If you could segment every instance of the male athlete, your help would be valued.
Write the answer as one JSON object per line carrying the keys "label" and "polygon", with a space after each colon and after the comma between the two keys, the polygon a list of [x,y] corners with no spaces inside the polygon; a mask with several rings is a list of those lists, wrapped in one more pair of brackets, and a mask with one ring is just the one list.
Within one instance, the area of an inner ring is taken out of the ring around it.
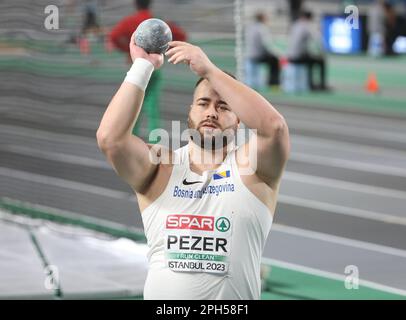
{"label": "male athlete", "polygon": [[[165,55],[172,64],[186,63],[195,74],[201,78],[197,84],[189,111],[188,123],[191,133],[188,142],[184,147],[168,152],[168,160],[163,155],[162,148],[151,157],[152,150],[156,150],[156,146],[148,145],[140,138],[130,133],[140,112],[145,90],[152,72],[163,65],[163,55],[149,54],[135,45],[132,38],[130,42],[130,50],[133,63],[124,81],[107,108],[97,132],[97,143],[118,175],[132,187],[137,196],[149,248],[149,269],[144,290],[144,299],[259,299],[261,290],[260,275],[261,256],[273,219],[281,177],[287,161],[290,148],[288,128],[283,116],[263,97],[214,65],[200,48],[185,42],[173,41]],[[234,135],[241,121],[256,132],[245,144],[233,147],[224,136]],[[252,161],[250,150],[255,150],[257,161]],[[250,174],[242,174],[248,165],[252,169]]]}

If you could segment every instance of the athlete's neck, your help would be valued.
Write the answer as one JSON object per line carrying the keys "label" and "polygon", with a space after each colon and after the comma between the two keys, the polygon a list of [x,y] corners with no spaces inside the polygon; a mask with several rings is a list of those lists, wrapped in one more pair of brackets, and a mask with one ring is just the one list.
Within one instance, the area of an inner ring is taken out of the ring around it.
{"label": "athlete's neck", "polygon": [[216,149],[206,149],[202,148],[193,142],[194,141],[189,140],[189,159],[190,169],[199,174],[205,171],[210,170],[214,170],[218,168],[223,162],[227,155],[229,146],[226,146],[222,148]]}

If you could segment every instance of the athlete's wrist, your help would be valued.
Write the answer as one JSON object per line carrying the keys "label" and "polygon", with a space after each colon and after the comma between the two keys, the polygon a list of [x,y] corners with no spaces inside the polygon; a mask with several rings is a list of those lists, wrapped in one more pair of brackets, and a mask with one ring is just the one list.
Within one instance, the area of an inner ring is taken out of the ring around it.
{"label": "athlete's wrist", "polygon": [[203,77],[209,81],[213,78],[220,72],[222,72],[223,71],[216,66],[217,65],[212,64],[207,70],[204,76]]}
{"label": "athlete's wrist", "polygon": [[154,66],[149,60],[142,58],[136,58],[134,61],[125,78],[124,81],[131,83],[135,85],[145,92],[147,86],[151,77],[152,73],[154,70]]}

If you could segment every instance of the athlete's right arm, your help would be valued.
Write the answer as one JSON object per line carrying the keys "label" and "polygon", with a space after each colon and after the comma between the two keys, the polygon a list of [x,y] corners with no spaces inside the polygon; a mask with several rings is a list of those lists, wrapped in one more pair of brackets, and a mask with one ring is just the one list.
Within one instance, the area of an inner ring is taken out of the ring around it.
{"label": "athlete's right arm", "polygon": [[100,149],[106,156],[109,162],[113,167],[117,174],[133,188],[137,192],[142,193],[145,189],[156,171],[157,165],[152,162],[149,156],[149,146],[140,138],[133,135],[132,130],[140,112],[145,92],[145,78],[148,80],[152,70],[152,65],[156,70],[162,65],[163,61],[162,55],[154,54],[148,54],[142,49],[134,45],[133,37],[130,42],[130,52],[134,63],[130,70],[133,74],[128,75],[111,101],[103,116],[97,132],[97,142]]}

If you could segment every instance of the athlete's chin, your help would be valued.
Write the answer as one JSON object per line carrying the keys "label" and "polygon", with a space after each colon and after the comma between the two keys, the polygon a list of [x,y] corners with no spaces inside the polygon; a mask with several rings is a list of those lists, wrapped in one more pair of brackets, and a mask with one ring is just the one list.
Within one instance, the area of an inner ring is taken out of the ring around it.
{"label": "athlete's chin", "polygon": [[201,127],[199,130],[202,135],[206,138],[215,137],[217,136],[221,136],[222,133],[221,129],[217,128],[207,127]]}

